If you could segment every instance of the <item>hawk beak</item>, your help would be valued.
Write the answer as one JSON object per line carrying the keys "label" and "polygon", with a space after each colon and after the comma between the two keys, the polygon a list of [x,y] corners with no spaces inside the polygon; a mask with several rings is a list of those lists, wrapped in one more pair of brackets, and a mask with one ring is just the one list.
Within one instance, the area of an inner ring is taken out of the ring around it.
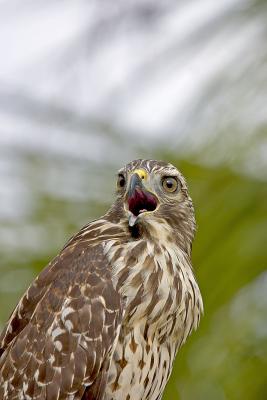
{"label": "hawk beak", "polygon": [[141,178],[139,173],[134,173],[131,178],[128,192],[127,197],[128,205],[128,209],[130,213],[129,220],[129,226],[134,226],[136,222],[139,215],[145,212],[149,212],[153,211],[157,208],[158,202],[156,196],[146,189]]}
{"label": "hawk beak", "polygon": [[137,187],[139,187],[141,190],[143,186],[142,181],[142,179],[140,177],[137,173],[134,173],[132,177],[131,176],[130,184],[128,192],[128,198],[132,196],[133,196],[134,193]]}

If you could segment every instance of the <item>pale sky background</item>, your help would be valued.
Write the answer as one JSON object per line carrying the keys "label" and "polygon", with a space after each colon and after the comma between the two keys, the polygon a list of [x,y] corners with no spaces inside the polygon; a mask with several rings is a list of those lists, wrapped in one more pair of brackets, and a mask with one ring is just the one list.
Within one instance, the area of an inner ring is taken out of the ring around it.
{"label": "pale sky background", "polygon": [[[267,180],[267,146],[266,131],[267,109],[267,42],[266,7],[263,2],[244,0],[227,0],[216,2],[211,0],[167,1],[88,1],[0,0],[0,7],[0,204],[0,216],[6,220],[24,218],[32,207],[33,198],[28,189],[29,181],[40,181],[40,191],[46,191],[59,197],[80,199],[86,197],[110,196],[111,184],[98,191],[100,179],[113,179],[114,171],[131,158],[150,155],[155,149],[172,151],[183,157],[190,156],[197,162],[208,164],[224,163],[240,173],[252,175],[263,180]],[[99,172],[88,189],[88,170],[84,170],[83,162]],[[30,157],[37,158],[40,168],[35,170],[29,162]]]}
{"label": "pale sky background", "polygon": [[[267,84],[266,51],[267,36],[266,15],[258,10],[254,2],[246,0],[227,0],[216,2],[211,0],[167,1],[91,1],[79,0],[51,1],[37,0],[31,1],[1,0],[0,5],[0,49],[2,56],[0,68],[0,147],[18,147],[63,154],[76,153],[82,157],[99,158],[98,149],[103,147],[101,154],[109,154],[110,142],[106,153],[103,136],[108,137],[107,125],[127,142],[132,135],[149,149],[151,140],[165,142],[167,137],[175,144],[196,152],[210,139],[219,135],[230,135],[234,129],[236,138],[231,145],[234,150],[260,127],[266,124],[267,114],[266,88]],[[256,154],[266,167],[265,152],[260,147]],[[220,157],[227,158],[227,151],[220,151]],[[102,133],[102,139],[96,138]]]}

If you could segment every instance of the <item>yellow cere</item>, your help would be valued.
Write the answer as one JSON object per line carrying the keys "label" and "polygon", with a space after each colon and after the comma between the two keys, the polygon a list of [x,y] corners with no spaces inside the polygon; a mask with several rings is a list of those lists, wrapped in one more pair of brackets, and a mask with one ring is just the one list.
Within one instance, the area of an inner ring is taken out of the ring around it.
{"label": "yellow cere", "polygon": [[138,175],[141,179],[145,179],[146,180],[148,176],[148,173],[143,169],[137,169],[133,171],[133,174],[136,174],[134,173],[138,174]]}

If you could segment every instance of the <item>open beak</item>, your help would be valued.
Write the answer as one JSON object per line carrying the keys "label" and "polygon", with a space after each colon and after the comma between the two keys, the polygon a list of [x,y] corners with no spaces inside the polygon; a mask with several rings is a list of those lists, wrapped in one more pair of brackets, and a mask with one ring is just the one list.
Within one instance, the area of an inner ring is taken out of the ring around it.
{"label": "open beak", "polygon": [[147,190],[144,186],[142,180],[138,174],[139,173],[134,173],[131,178],[129,188],[127,195],[128,208],[130,212],[129,223],[130,226],[134,226],[139,215],[145,212],[149,212],[154,211],[157,207],[158,202],[156,196]]}

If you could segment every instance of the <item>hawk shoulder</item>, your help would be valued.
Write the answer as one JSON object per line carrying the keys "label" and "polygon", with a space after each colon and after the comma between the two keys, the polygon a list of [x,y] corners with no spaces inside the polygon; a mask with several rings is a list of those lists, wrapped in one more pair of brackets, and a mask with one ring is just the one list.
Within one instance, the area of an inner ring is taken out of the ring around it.
{"label": "hawk shoulder", "polygon": [[121,324],[123,309],[121,298],[112,283],[111,268],[104,254],[101,243],[91,246],[85,241],[70,242],[56,258],[43,270],[27,291],[12,314],[0,338],[0,350],[2,354],[0,361],[0,398],[7,399],[22,397],[40,399],[63,399],[74,393],[78,398],[95,399],[101,399],[109,365]]}

